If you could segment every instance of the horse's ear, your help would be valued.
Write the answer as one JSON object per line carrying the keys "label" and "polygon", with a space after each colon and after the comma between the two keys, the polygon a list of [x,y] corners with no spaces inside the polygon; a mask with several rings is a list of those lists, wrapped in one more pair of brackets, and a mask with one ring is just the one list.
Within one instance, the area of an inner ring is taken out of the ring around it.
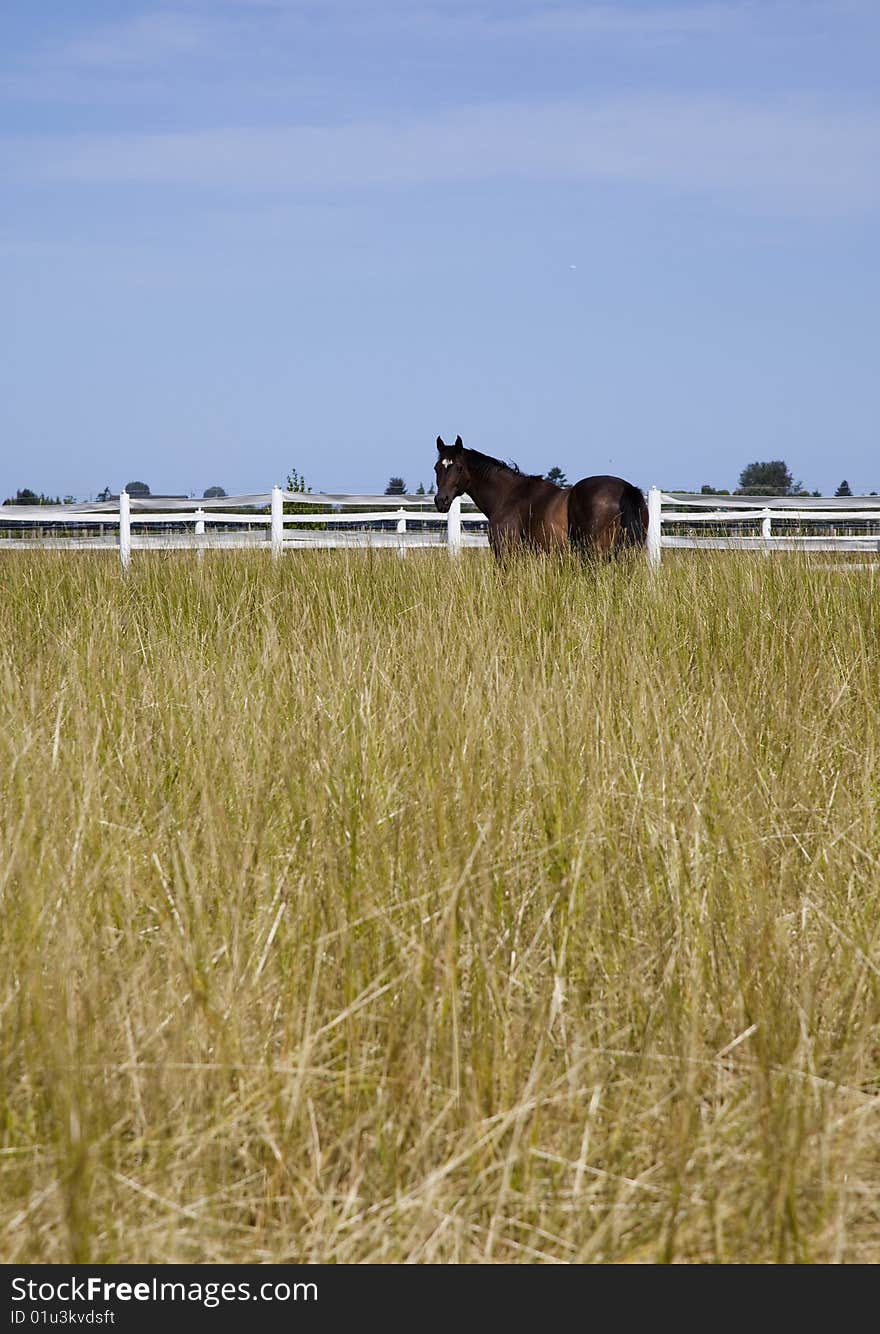
{"label": "horse's ear", "polygon": [[463,448],[463,443],[462,439],[459,434],[456,438],[454,447],[457,451],[461,451]]}
{"label": "horse's ear", "polygon": [[436,442],[437,447],[438,451],[442,451],[446,447],[442,437],[438,435]]}

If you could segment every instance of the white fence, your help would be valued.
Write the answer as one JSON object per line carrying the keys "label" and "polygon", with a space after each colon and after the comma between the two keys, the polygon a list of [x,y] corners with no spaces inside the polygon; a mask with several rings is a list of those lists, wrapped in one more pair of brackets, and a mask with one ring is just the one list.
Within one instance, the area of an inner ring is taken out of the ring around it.
{"label": "white fence", "polygon": [[[455,499],[446,515],[437,512],[432,496],[406,496],[294,493],[275,486],[271,492],[197,501],[174,498],[129,496],[124,490],[116,501],[72,505],[0,506],[0,550],[33,548],[68,550],[114,548],[127,568],[134,550],[208,549],[268,547],[275,556],[293,548],[392,547],[402,554],[412,547],[442,546],[454,553],[466,546],[486,546],[485,519],[467,497]],[[298,509],[285,513],[285,502],[293,502]],[[23,531],[10,535],[14,527]]]}
{"label": "white fence", "polygon": [[[839,497],[789,496],[777,497],[701,496],[685,493],[667,493],[653,486],[648,493],[648,559],[653,566],[659,565],[663,549],[754,550],[769,554],[782,551],[853,552],[880,554],[880,496]],[[700,529],[715,529],[707,534]]]}
{"label": "white fence", "polygon": [[[389,496],[293,493],[274,486],[271,492],[200,500],[120,495],[118,501],[61,506],[0,506],[0,549],[115,549],[126,568],[134,550],[268,547],[275,556],[294,548],[391,547],[403,556],[410,548],[442,546],[454,554],[466,547],[487,545],[485,518],[466,496],[455,501],[446,515],[436,512],[432,496]],[[757,550],[767,553],[787,550],[880,552],[880,497],[723,497],[664,492],[653,486],[649,492],[648,560],[656,567],[664,549]],[[298,511],[284,512],[285,501],[296,503]],[[312,512],[297,512],[304,506],[319,507]]]}

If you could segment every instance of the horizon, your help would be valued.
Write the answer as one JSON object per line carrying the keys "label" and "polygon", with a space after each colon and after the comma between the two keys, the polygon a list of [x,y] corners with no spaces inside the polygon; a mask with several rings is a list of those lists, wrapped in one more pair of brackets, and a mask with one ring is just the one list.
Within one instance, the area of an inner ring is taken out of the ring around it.
{"label": "horizon", "polygon": [[[684,495],[715,494],[721,497],[750,495],[775,496],[797,495],[830,498],[839,494],[838,488],[849,483],[844,477],[834,491],[823,492],[808,488],[784,490],[780,488],[764,488],[759,491],[752,487],[717,488],[706,484],[699,488],[672,486],[660,486],[665,493]],[[42,504],[63,503],[92,503],[101,499],[108,500],[118,499],[120,492],[105,487],[111,494],[104,496],[99,492],[75,497],[69,502],[56,494],[54,498],[51,492],[33,492],[33,488],[23,488],[16,489],[16,494],[3,498],[0,506],[15,504],[17,495],[29,489]],[[420,481],[414,487],[407,484],[404,492],[390,492],[385,488],[360,492],[343,492],[329,488],[315,488],[306,482],[309,489],[298,494],[330,494],[371,495],[377,497],[392,494],[400,494],[404,499],[433,493],[434,483],[433,479],[426,485]],[[220,484],[215,483],[201,492],[157,491],[149,487],[146,493],[128,492],[133,495],[140,494],[148,498],[163,499],[187,499],[200,500],[209,499],[207,491]],[[246,492],[234,493],[223,488],[225,494],[217,499],[236,499],[242,496],[269,493],[270,488],[256,488]],[[856,499],[879,495],[875,489],[862,492],[850,488],[849,493]],[[569,478],[558,485],[569,486],[573,483]],[[128,482],[124,489],[128,489],[134,483]],[[800,478],[795,486],[801,488]]]}

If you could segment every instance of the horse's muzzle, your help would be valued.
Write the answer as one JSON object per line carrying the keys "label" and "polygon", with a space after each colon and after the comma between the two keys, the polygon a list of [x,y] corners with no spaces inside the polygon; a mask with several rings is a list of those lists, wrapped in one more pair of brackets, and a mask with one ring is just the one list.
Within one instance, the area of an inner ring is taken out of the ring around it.
{"label": "horse's muzzle", "polygon": [[450,509],[451,503],[451,498],[445,496],[435,495],[435,505],[438,511],[445,513]]}

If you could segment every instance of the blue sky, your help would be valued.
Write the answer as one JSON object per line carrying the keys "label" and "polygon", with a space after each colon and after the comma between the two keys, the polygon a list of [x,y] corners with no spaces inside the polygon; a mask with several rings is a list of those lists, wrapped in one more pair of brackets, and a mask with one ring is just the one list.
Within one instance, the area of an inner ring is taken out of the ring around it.
{"label": "blue sky", "polygon": [[746,462],[782,457],[810,489],[880,490],[878,215],[880,211],[880,7],[875,0],[733,0],[579,3],[508,0],[172,0],[156,3],[7,0],[0,10],[0,290],[4,339],[0,370],[0,494],[24,487],[85,497],[139,478],[157,492],[262,491],[296,467],[315,489],[381,491],[391,473],[429,483],[438,432],[538,471],[560,465],[571,479],[605,470],[664,487],[733,486]]}

